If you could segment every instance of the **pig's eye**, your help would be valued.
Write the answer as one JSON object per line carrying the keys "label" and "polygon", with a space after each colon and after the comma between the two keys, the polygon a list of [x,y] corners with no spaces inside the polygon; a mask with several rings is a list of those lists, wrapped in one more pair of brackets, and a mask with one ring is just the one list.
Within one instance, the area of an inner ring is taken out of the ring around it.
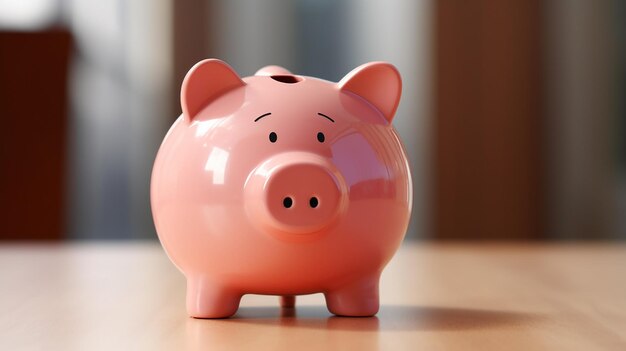
{"label": "pig's eye", "polygon": [[277,134],[275,132],[271,132],[269,135],[269,138],[270,142],[275,143],[277,140]]}
{"label": "pig's eye", "polygon": [[317,140],[321,143],[323,143],[325,140],[325,136],[322,132],[318,132],[317,135]]}

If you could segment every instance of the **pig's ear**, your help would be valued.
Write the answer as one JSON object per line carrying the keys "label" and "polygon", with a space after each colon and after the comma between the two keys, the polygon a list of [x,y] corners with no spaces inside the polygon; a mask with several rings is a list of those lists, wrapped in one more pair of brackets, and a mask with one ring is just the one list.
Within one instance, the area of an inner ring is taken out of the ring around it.
{"label": "pig's ear", "polygon": [[394,66],[388,63],[382,62],[372,62],[362,65],[353,70],[342,79],[338,84],[341,91],[348,91],[357,95],[365,99],[380,111],[388,122],[391,123],[399,103],[401,95],[402,85],[400,74]]}
{"label": "pig's ear", "polygon": [[203,107],[228,91],[244,86],[245,84],[238,75],[229,65],[222,61],[217,59],[206,59],[195,64],[186,75],[183,82],[181,90],[181,103],[184,119],[189,122],[201,111]]}

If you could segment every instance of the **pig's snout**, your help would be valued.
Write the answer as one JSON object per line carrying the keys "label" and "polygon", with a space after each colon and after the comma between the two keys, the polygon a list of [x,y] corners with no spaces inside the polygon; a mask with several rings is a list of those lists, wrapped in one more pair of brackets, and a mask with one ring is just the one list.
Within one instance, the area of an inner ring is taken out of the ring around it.
{"label": "pig's snout", "polygon": [[291,152],[274,156],[255,169],[246,183],[247,206],[248,212],[256,221],[288,233],[301,234],[318,231],[332,223],[345,206],[346,188],[343,178],[336,168],[324,158],[314,154],[303,152]]}
{"label": "pig's snout", "polygon": [[333,217],[338,208],[341,196],[341,192],[337,179],[327,168],[320,164],[295,162],[278,168],[267,177],[264,190],[265,194],[263,201],[270,215],[277,221],[288,228],[297,227],[308,229],[325,224],[327,220]]}

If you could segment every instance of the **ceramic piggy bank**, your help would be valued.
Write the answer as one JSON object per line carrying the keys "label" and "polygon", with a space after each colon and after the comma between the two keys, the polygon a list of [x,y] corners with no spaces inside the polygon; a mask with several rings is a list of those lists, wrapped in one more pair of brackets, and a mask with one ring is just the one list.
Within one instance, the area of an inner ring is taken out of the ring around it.
{"label": "ceramic piggy bank", "polygon": [[393,65],[381,62],[368,63],[353,70],[338,83],[293,74],[278,66],[266,66],[254,76],[242,78],[229,66],[220,60],[210,59],[197,63],[184,78],[181,94],[182,114],[173,125],[162,143],[154,165],[151,183],[152,210],[159,238],[169,257],[188,279],[186,304],[189,315],[199,318],[223,318],[236,313],[243,294],[280,295],[282,307],[293,307],[296,295],[324,293],[329,312],[344,316],[370,316],[377,313],[379,306],[378,285],[380,274],[399,246],[406,232],[411,209],[411,179],[406,156],[398,136],[391,124],[401,96],[401,78]]}

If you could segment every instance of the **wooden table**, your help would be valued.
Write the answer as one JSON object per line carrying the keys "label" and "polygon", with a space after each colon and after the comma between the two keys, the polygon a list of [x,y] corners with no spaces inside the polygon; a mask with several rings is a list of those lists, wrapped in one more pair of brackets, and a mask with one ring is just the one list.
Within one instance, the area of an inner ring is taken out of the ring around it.
{"label": "wooden table", "polygon": [[184,305],[184,278],[170,263],[158,243],[89,243],[44,245],[0,244],[0,350],[186,350],[224,349],[397,350],[626,350],[626,244],[405,244],[384,273],[381,286],[382,309],[375,318],[343,318],[331,316],[324,307],[322,295],[300,296],[296,310],[281,310],[274,296],[245,296],[238,314],[228,320],[196,320],[186,316]]}

